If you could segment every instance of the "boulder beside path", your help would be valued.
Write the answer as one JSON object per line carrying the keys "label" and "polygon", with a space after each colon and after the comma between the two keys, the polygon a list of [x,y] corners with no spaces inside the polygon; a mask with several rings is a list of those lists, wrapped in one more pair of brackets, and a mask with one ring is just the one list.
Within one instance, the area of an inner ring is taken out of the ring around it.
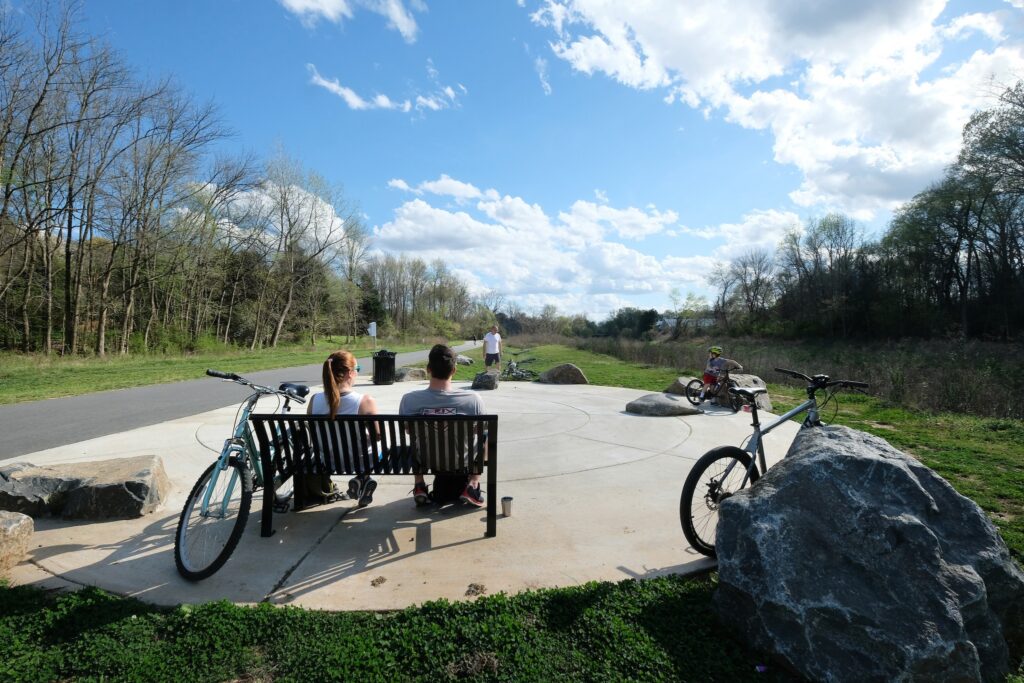
{"label": "boulder beside path", "polygon": [[625,410],[629,413],[648,416],[672,416],[701,414],[703,412],[683,397],[677,395],[664,393],[651,393],[627,403]]}
{"label": "boulder beside path", "polygon": [[34,531],[34,523],[31,517],[21,513],[0,510],[0,575],[17,565],[27,555],[32,535]]}
{"label": "boulder beside path", "polygon": [[417,367],[401,367],[396,370],[395,377],[395,381],[398,382],[422,380],[427,380],[428,376],[425,369]]}
{"label": "boulder beside path", "polygon": [[487,371],[477,373],[474,378],[471,389],[476,390],[493,390],[498,388],[499,382],[499,377],[497,372],[488,372]]}
{"label": "boulder beside path", "polygon": [[720,584],[714,600],[724,622],[735,627],[751,646],[773,652],[809,680],[1002,681],[1024,654],[1024,575],[984,511],[930,469],[876,436],[839,426],[801,430],[786,457],[753,486],[723,501],[720,509],[716,544]]}
{"label": "boulder beside path", "polygon": [[589,382],[580,368],[570,363],[566,363],[551,368],[541,373],[538,379],[539,383],[556,384],[589,384]]}
{"label": "boulder beside path", "polygon": [[0,509],[28,514],[32,516],[55,515],[70,519],[103,519],[139,517],[155,510],[170,490],[171,486],[160,458],[154,454],[101,461],[36,466],[25,463],[16,463],[0,468]]}

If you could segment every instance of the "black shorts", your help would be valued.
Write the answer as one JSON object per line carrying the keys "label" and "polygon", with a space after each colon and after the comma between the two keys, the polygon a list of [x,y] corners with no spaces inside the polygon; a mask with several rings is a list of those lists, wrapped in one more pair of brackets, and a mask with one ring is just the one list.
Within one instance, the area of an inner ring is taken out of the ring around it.
{"label": "black shorts", "polygon": [[494,353],[496,354],[485,353],[485,366],[489,366],[496,363],[500,363],[500,354]]}

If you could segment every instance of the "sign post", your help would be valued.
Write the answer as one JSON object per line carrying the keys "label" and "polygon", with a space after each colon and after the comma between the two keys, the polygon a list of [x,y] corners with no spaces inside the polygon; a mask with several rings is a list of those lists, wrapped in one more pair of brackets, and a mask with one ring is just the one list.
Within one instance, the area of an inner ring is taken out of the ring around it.
{"label": "sign post", "polygon": [[370,322],[367,331],[369,335],[373,338],[373,347],[376,351],[377,326],[377,322]]}

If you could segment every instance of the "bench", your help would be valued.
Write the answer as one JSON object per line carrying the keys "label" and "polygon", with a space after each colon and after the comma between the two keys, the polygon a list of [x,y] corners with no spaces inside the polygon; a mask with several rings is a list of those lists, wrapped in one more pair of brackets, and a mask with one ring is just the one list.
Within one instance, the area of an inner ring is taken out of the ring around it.
{"label": "bench", "polygon": [[[371,474],[375,476],[428,474],[463,470],[471,474],[482,474],[486,467],[486,537],[496,537],[497,483],[497,443],[498,423],[496,415],[411,416],[407,415],[340,415],[334,418],[324,415],[273,414],[251,414],[250,422],[259,450],[264,482],[311,474],[349,476]],[[260,534],[266,538],[274,533],[272,520],[275,500],[273,486],[264,486]],[[379,440],[370,439],[375,424],[379,426]]]}

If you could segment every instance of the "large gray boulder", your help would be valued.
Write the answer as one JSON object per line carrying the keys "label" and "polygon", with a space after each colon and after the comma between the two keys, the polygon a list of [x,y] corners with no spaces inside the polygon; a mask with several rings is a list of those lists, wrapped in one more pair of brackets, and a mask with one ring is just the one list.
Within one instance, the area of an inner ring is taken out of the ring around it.
{"label": "large gray boulder", "polygon": [[[758,376],[747,374],[731,374],[730,378],[735,381],[737,387],[746,388],[766,388],[765,382]],[[765,392],[757,395],[756,400],[758,410],[762,410],[772,412],[773,408],[769,395]]]}
{"label": "large gray boulder", "polygon": [[395,375],[395,381],[398,382],[408,381],[427,380],[428,376],[425,369],[416,367],[403,367],[397,369]]}
{"label": "large gray boulder", "polygon": [[961,495],[933,471],[874,436],[842,427],[801,430],[787,457],[751,488],[729,498],[721,505],[716,544],[720,581],[715,600],[724,621],[737,627],[752,646],[776,653],[809,680],[837,681],[1001,681],[1024,653],[1024,573],[1013,561],[993,524],[975,503]]}
{"label": "large gray boulder", "polygon": [[466,366],[474,364],[474,359],[461,354],[458,354],[456,358],[456,363],[459,365],[466,365]]}
{"label": "large gray boulder", "polygon": [[664,393],[651,393],[643,396],[626,404],[626,412],[648,416],[672,416],[700,414],[702,411],[684,398],[676,395]]}
{"label": "large gray boulder", "polygon": [[498,388],[499,382],[498,372],[485,372],[476,373],[471,388],[474,390],[493,390]]}
{"label": "large gray boulder", "polygon": [[23,558],[27,555],[34,530],[34,524],[32,518],[20,513],[0,510],[0,575],[20,563]]}
{"label": "large gray boulder", "polygon": [[19,463],[0,468],[0,509],[25,513],[31,515],[58,515],[71,519],[99,519],[139,517],[156,509],[170,490],[170,484],[159,457],[150,455],[91,462],[60,464],[40,467]]}
{"label": "large gray boulder", "polygon": [[549,369],[540,374],[538,381],[542,383],[557,384],[589,384],[589,383],[583,372],[576,366],[570,363],[566,363]]}
{"label": "large gray boulder", "polygon": [[676,378],[664,391],[664,393],[685,396],[686,387],[692,380],[701,378],[689,376],[681,376]]}

